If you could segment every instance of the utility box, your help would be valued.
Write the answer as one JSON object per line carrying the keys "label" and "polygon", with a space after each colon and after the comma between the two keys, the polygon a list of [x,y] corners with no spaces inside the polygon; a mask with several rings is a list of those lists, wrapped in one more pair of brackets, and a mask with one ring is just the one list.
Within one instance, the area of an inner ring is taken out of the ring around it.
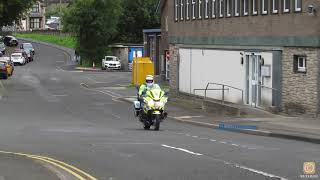
{"label": "utility box", "polygon": [[154,66],[150,58],[148,57],[141,57],[139,58],[134,58],[133,64],[132,75],[132,84],[136,86],[140,86],[141,84],[145,83],[145,79],[147,75],[154,75]]}

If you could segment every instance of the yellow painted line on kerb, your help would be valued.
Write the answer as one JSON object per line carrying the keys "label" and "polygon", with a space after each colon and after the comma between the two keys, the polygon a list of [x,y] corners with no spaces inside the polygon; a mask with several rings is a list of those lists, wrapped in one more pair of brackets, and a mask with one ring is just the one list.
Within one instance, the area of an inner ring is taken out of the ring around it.
{"label": "yellow painted line on kerb", "polygon": [[85,172],[76,167],[63,162],[49,157],[33,155],[29,154],[22,153],[18,153],[5,151],[0,151],[0,153],[4,154],[8,154],[22,156],[36,160],[42,161],[46,163],[48,163],[61,169],[69,173],[75,177],[80,180],[96,180],[98,179]]}

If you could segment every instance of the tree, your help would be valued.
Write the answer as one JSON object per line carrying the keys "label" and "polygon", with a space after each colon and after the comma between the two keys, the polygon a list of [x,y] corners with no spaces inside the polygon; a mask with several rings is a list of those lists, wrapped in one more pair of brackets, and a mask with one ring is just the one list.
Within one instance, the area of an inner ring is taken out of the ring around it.
{"label": "tree", "polygon": [[121,14],[121,0],[74,0],[68,8],[68,11],[64,15],[62,19],[65,30],[71,32],[75,35],[77,46],[76,50],[78,51],[81,57],[82,61],[100,63],[103,56],[105,55],[107,46],[110,44],[112,39],[117,32],[117,26],[119,17]]}
{"label": "tree", "polygon": [[67,10],[67,5],[65,4],[58,4],[56,5],[52,5],[46,9],[46,14],[45,12],[46,19],[48,19],[52,16],[62,17],[63,15]]}
{"label": "tree", "polygon": [[142,30],[149,28],[160,28],[160,20],[159,15],[155,12],[158,0],[123,0],[123,6],[124,12],[120,19],[118,27],[119,32],[117,36],[113,41],[118,42],[141,43],[143,41],[143,37]]}
{"label": "tree", "polygon": [[1,0],[0,3],[0,27],[8,25],[11,25],[21,17],[26,10],[28,10],[35,1],[36,0]]}

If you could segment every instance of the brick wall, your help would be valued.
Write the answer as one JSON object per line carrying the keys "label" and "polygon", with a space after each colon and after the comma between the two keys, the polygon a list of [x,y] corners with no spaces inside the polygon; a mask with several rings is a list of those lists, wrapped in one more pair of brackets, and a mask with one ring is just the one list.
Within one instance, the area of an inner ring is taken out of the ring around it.
{"label": "brick wall", "polygon": [[[283,107],[284,111],[290,114],[307,114],[312,116],[316,116],[319,106],[318,102],[320,85],[319,82],[319,52],[319,48],[298,48],[286,47],[283,51],[283,65],[282,69],[283,73],[282,86]],[[306,62],[307,72],[305,73],[295,73],[293,70],[294,55],[307,55],[307,64]]]}

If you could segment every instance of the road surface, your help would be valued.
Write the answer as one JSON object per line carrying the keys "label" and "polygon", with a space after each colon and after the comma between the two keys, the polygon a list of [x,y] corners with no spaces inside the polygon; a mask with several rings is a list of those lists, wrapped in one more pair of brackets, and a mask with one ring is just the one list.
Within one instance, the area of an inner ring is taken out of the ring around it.
{"label": "road surface", "polygon": [[[24,66],[17,66],[13,76],[0,82],[0,152],[0,180],[5,179],[58,179],[63,176],[67,179],[89,179],[124,180],[208,180],[217,179],[236,180],[243,179],[247,180],[274,179],[299,179],[303,172],[303,162],[308,161],[318,162],[317,173],[319,173],[320,151],[320,145],[303,142],[235,133],[191,125],[168,120],[162,124],[160,131],[145,131],[133,116],[132,105],[117,99],[122,93],[118,90],[130,82],[130,73],[122,72],[86,72],[66,70],[65,66],[68,60],[68,56],[60,50],[41,45],[35,45],[36,54],[34,61]],[[53,160],[45,162],[45,158],[34,159],[35,155],[50,158],[65,163],[62,167],[52,164]],[[74,170],[69,166],[76,167],[89,176]],[[96,88],[94,90],[86,88],[87,83]],[[25,157],[17,152],[30,155]]]}

